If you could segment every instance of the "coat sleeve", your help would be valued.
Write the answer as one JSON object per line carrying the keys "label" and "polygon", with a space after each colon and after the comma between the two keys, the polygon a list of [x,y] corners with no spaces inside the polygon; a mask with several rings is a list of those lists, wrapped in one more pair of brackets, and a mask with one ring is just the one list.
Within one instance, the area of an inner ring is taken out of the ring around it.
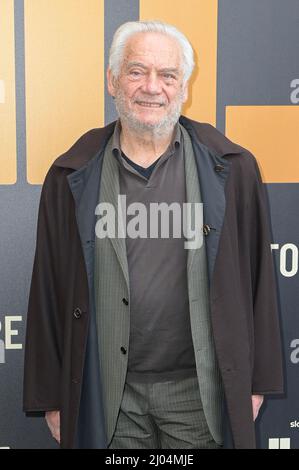
{"label": "coat sleeve", "polygon": [[59,321],[58,268],[57,235],[56,230],[57,224],[55,208],[53,204],[54,176],[55,171],[52,167],[48,173],[42,188],[39,209],[36,246],[30,290],[27,316],[24,371],[23,408],[25,412],[42,412],[60,409],[60,392],[59,388],[61,367],[61,336]]}
{"label": "coat sleeve", "polygon": [[252,277],[254,328],[254,359],[252,379],[252,394],[264,394],[283,393],[283,376],[281,342],[277,297],[277,287],[272,255],[271,248],[271,236],[269,210],[265,188],[255,158],[254,161],[254,183],[253,194],[250,202],[251,206],[250,230],[251,236],[250,244],[251,248],[250,256]]}

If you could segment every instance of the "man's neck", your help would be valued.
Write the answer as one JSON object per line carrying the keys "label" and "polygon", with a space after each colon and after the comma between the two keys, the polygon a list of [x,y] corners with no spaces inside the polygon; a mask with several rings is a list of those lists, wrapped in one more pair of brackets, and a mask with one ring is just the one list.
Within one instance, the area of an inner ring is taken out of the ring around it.
{"label": "man's neck", "polygon": [[153,133],[149,132],[142,133],[136,132],[124,124],[122,124],[120,135],[120,147],[127,157],[137,164],[145,168],[149,166],[165,152],[171,142],[173,135],[173,129],[168,134],[161,136],[157,136]]}

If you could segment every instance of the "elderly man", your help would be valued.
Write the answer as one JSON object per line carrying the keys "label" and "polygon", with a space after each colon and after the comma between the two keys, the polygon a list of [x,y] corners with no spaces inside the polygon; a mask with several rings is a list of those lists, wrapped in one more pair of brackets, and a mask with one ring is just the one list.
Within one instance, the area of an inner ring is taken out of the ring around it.
{"label": "elderly man", "polygon": [[[63,448],[221,448],[229,431],[234,448],[255,448],[254,422],[265,394],[282,393],[282,366],[274,276],[270,248],[270,232],[263,185],[255,159],[247,150],[231,142],[211,125],[199,123],[181,116],[181,109],[188,96],[188,82],[194,66],[192,47],[184,35],[172,26],[158,22],[130,22],[121,26],[114,36],[107,75],[109,92],[115,100],[120,120],[103,128],[89,131],[53,163],[46,177],[41,193],[36,252],[29,300],[24,383],[24,411],[43,412],[53,435]],[[174,223],[167,236],[152,236],[137,225],[151,221],[151,204],[163,203],[179,210],[189,203],[198,212],[203,204],[203,221],[193,235],[204,234],[196,246],[186,248],[186,233],[176,236]],[[110,207],[117,209],[120,195],[126,201],[127,212],[122,205],[117,217],[119,230],[117,235],[107,228],[111,221],[107,214]],[[132,229],[133,216],[142,205],[145,214]]]}

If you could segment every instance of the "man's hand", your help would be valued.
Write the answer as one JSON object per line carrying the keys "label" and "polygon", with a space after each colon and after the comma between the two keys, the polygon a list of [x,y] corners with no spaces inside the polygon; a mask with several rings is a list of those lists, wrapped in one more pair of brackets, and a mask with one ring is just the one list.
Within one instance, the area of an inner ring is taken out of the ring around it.
{"label": "man's hand", "polygon": [[50,411],[46,412],[45,417],[47,423],[53,437],[60,443],[60,411]]}
{"label": "man's hand", "polygon": [[252,395],[252,402],[253,416],[253,420],[255,421],[258,415],[259,411],[264,399],[264,396],[262,395]]}

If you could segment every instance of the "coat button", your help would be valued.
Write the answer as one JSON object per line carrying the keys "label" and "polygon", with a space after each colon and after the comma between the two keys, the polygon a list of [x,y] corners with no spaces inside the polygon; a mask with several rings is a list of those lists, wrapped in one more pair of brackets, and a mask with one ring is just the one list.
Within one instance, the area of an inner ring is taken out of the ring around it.
{"label": "coat button", "polygon": [[220,165],[221,164],[217,164],[214,168],[214,169],[216,172],[220,172],[224,170],[224,166]]}
{"label": "coat button", "polygon": [[121,347],[120,349],[123,354],[126,355],[127,351],[128,350],[124,347]]}
{"label": "coat button", "polygon": [[203,227],[203,231],[204,235],[207,235],[205,236],[209,235],[210,231],[211,231],[211,227],[209,225],[205,224]]}
{"label": "coat button", "polygon": [[129,302],[128,301],[126,298],[123,298],[122,301],[125,305],[128,305]]}
{"label": "coat button", "polygon": [[73,314],[76,319],[80,319],[82,316],[82,312],[80,308],[78,307],[74,310]]}

